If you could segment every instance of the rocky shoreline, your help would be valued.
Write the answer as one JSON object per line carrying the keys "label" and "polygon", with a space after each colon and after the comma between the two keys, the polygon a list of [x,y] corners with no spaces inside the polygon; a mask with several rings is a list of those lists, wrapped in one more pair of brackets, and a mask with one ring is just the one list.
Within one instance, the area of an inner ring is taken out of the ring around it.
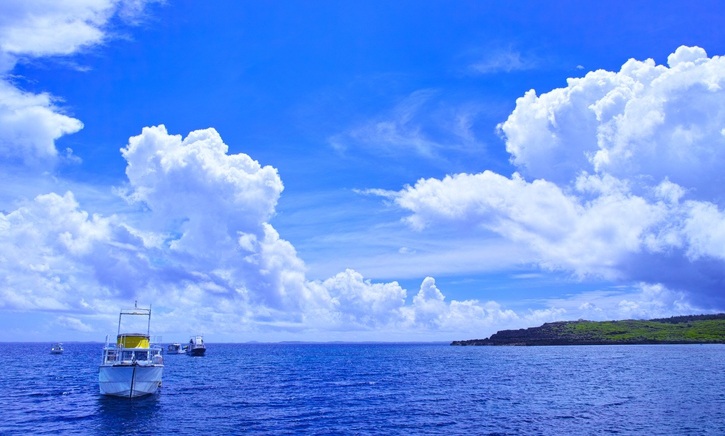
{"label": "rocky shoreline", "polygon": [[546,323],[539,327],[515,330],[502,330],[485,339],[477,339],[454,341],[450,345],[463,346],[479,346],[483,345],[500,346],[536,346],[559,345],[611,345],[634,344],[692,344],[725,343],[725,313],[714,315],[697,315],[647,320],[602,321],[598,322],[581,320]]}

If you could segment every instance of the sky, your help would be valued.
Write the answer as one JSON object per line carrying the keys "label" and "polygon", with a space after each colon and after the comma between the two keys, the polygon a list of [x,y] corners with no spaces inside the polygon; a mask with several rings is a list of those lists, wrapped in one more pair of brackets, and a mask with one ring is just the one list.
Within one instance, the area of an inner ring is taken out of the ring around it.
{"label": "sky", "polygon": [[203,334],[207,342],[292,341],[446,341],[487,337],[501,329],[524,328],[562,320],[645,319],[725,311],[725,49],[725,6],[716,1],[365,1],[308,1],[6,0],[0,3],[0,341],[99,341],[116,334],[119,310],[135,305],[152,308],[151,334],[168,343]]}

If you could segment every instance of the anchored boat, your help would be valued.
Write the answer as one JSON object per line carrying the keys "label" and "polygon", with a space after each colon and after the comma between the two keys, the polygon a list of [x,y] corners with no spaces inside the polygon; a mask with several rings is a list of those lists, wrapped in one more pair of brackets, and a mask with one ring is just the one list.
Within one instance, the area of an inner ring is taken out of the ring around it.
{"label": "anchored boat", "polygon": [[188,345],[186,347],[186,353],[191,356],[204,356],[206,350],[203,339],[202,335],[198,335],[191,338]]}
{"label": "anchored boat", "polygon": [[[102,362],[99,369],[99,385],[101,394],[123,397],[132,398],[156,393],[162,384],[163,366],[162,348],[150,346],[150,329],[151,309],[139,308],[136,304],[134,309],[124,309],[120,311],[117,337],[115,343],[109,343],[108,336],[103,351]],[[123,321],[135,317],[135,319],[146,317],[146,333],[121,333]]]}
{"label": "anchored boat", "polygon": [[173,343],[168,345],[166,353],[169,354],[184,354],[186,350],[182,347],[180,343]]}
{"label": "anchored boat", "polygon": [[64,350],[62,344],[63,343],[56,343],[52,345],[51,350],[51,354],[62,354]]}

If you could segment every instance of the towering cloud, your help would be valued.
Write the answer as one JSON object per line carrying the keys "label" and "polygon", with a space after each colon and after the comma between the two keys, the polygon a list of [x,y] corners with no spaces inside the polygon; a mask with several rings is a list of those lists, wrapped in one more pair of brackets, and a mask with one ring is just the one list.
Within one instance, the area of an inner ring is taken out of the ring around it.
{"label": "towering cloud", "polygon": [[157,236],[155,245],[165,260],[191,274],[214,283],[216,294],[225,293],[247,301],[262,303],[280,309],[298,305],[303,286],[304,266],[289,243],[280,239],[278,234],[267,222],[272,216],[283,186],[275,168],[263,166],[245,154],[227,155],[228,148],[214,129],[195,131],[183,139],[177,135],[169,135],[163,125],[144,129],[141,135],[132,138],[122,152],[127,162],[128,189],[126,195],[129,200],[144,206],[146,213],[140,225]]}

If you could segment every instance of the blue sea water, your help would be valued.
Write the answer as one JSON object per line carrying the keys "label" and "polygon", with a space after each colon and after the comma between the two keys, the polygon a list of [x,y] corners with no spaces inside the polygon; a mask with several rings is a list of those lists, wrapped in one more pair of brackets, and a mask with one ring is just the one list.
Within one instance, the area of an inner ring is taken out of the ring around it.
{"label": "blue sea water", "polygon": [[648,435],[725,434],[725,345],[574,346],[564,347],[454,347],[443,344],[207,344],[207,356],[166,355],[162,390],[156,395],[134,400],[99,396],[97,378],[102,344],[67,343],[63,355],[50,355],[50,343],[0,343],[0,412],[0,434],[252,434],[381,435],[438,434],[555,435],[644,434]]}

